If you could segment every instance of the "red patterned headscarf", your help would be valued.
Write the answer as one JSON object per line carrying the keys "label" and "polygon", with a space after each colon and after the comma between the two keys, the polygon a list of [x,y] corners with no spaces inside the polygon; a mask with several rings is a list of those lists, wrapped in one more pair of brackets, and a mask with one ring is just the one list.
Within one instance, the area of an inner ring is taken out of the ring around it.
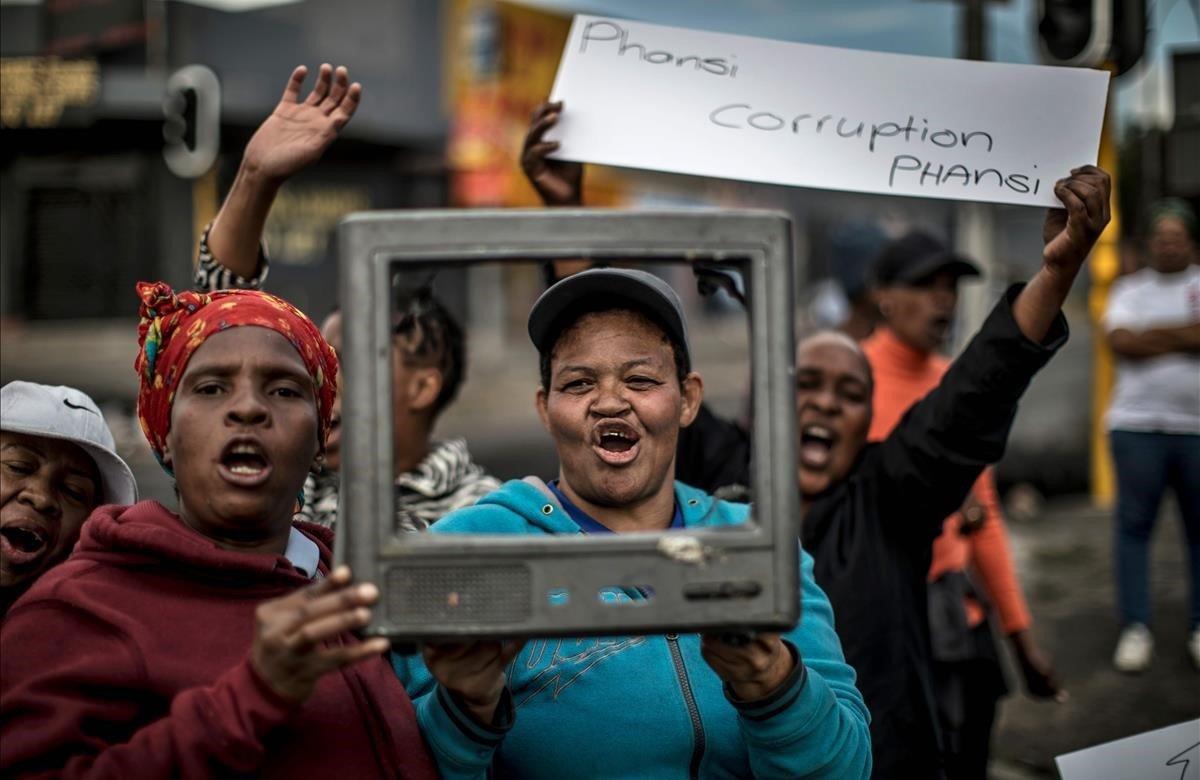
{"label": "red patterned headscarf", "polygon": [[337,385],[338,360],[335,353],[309,318],[285,300],[260,291],[228,290],[208,294],[190,291],[176,293],[165,283],[138,282],[136,289],[140,298],[139,349],[134,366],[139,376],[138,415],[142,430],[160,463],[170,424],[170,414],[178,384],[193,353],[213,334],[237,326],[260,326],[280,333],[296,348],[313,380],[316,392],[320,442],[323,446],[329,429]]}

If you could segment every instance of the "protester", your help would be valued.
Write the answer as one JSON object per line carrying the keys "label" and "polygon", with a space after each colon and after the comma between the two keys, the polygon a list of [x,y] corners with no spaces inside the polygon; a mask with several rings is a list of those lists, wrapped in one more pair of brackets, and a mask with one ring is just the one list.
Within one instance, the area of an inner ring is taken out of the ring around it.
{"label": "protester", "polygon": [[1115,281],[1104,322],[1108,342],[1116,356],[1116,382],[1107,419],[1117,480],[1115,559],[1119,617],[1122,629],[1113,658],[1114,667],[1123,672],[1140,672],[1149,666],[1153,652],[1147,579],[1149,543],[1159,512],[1162,496],[1168,487],[1174,492],[1185,531],[1190,559],[1190,632],[1187,645],[1192,660],[1200,670],[1200,265],[1200,229],[1195,212],[1182,200],[1159,201],[1151,210],[1149,250],[1150,267]]}
{"label": "protester", "polygon": [[[395,295],[392,361],[393,402],[393,451],[396,491],[396,530],[401,531],[423,530],[452,510],[469,506],[501,484],[474,462],[463,437],[440,440],[433,439],[433,430],[440,415],[454,402],[466,374],[466,342],[464,333],[452,315],[426,286],[413,290],[401,290]],[[341,351],[341,312],[333,312],[322,326],[335,349]],[[336,474],[327,494],[332,502],[332,519],[336,519],[337,483]]]}
{"label": "protester", "polygon": [[839,633],[872,713],[877,777],[931,777],[941,772],[940,741],[933,692],[925,578],[931,564],[931,543],[941,530],[943,519],[959,506],[985,466],[1000,459],[1019,399],[1032,377],[1066,339],[1066,326],[1059,309],[1086,257],[1109,218],[1107,174],[1089,165],[1057,183],[1055,192],[1068,209],[1050,211],[1046,218],[1044,265],[1028,284],[1011,287],[934,390],[909,410],[887,439],[864,446],[873,415],[873,376],[864,353],[847,337],[820,334],[800,343],[797,361],[797,407],[800,430],[800,488],[805,501],[802,543],[815,555],[817,581],[827,590],[839,618]]}
{"label": "protester", "polygon": [[[838,643],[828,602],[812,579],[812,559],[801,553],[801,624],[785,634],[760,634],[743,646],[696,634],[539,642],[521,651],[519,644],[481,641],[426,647],[423,658],[394,656],[395,667],[414,698],[422,730],[445,777],[481,777],[488,773],[523,778],[577,776],[666,777],[865,777],[870,773],[869,717]],[[529,334],[540,355],[541,383],[535,399],[539,416],[553,439],[560,461],[559,478],[548,485],[535,477],[510,482],[472,507],[450,514],[431,528],[433,533],[600,534],[719,526],[745,522],[749,506],[724,502],[673,480],[676,437],[695,417],[704,393],[701,378],[692,370],[683,310],[674,291],[658,278],[641,271],[591,269],[559,282],[540,297],[529,317]],[[604,597],[618,602],[644,598],[641,592],[612,589]]]}
{"label": "protester", "polygon": [[76,388],[14,381],[0,387],[0,620],[12,605],[45,572],[65,559],[75,544],[85,519],[100,503],[131,504],[137,500],[136,482],[127,464],[116,454],[113,437],[98,407],[89,396]]}
{"label": "protester", "polygon": [[[1031,379],[1065,341],[1068,330],[1059,310],[1087,255],[1109,220],[1109,176],[1093,166],[1084,166],[1056,184],[1055,193],[1067,208],[1048,211],[1044,228],[1043,268],[1026,284],[1011,287],[935,389],[908,411],[886,440],[866,444],[872,417],[873,378],[868,361],[854,340],[840,333],[822,332],[800,342],[797,358],[797,409],[800,427],[799,483],[803,498],[802,545],[814,556],[816,581],[827,593],[837,615],[837,632],[872,716],[871,727],[875,777],[935,777],[942,773],[941,741],[933,690],[926,585],[932,557],[931,544],[941,531],[944,519],[958,508],[985,467],[1001,458],[1019,399]],[[543,138],[562,112],[562,103],[547,103],[535,112],[521,157],[524,170],[548,205],[580,201],[572,187],[583,179],[570,164],[545,158],[559,145]],[[716,462],[694,462],[676,475],[682,481],[732,473],[749,485],[748,443],[740,448],[702,447]],[[729,424],[713,433],[733,442],[747,438],[746,432]],[[727,483],[708,483],[701,486],[712,491]]]}
{"label": "protester", "polygon": [[[948,775],[952,778],[986,778],[990,739],[998,699],[1008,691],[988,619],[985,604],[993,605],[1013,650],[1029,692],[1038,697],[1064,697],[1052,669],[1039,650],[1031,632],[1032,621],[1014,569],[1002,511],[991,472],[988,468],[978,479],[962,510],[947,518],[933,546],[933,558],[929,574],[929,619],[935,688]],[[979,273],[975,266],[927,234],[916,230],[891,243],[880,256],[874,270],[874,294],[883,320],[862,346],[874,376],[873,415],[867,439],[874,441],[885,439],[912,405],[938,385],[950,364],[939,353],[954,321],[959,279]],[[982,581],[983,594],[975,593],[967,567]]]}
{"label": "protester", "polygon": [[[420,530],[453,509],[471,504],[500,485],[473,461],[464,438],[434,440],[433,433],[438,417],[454,401],[466,373],[466,341],[459,323],[426,287],[397,293],[393,358],[394,418],[393,446],[396,482],[396,531]],[[290,178],[319,159],[354,114],[362,98],[362,85],[350,82],[347,68],[322,64],[312,93],[301,103],[299,94],[308,70],[303,65],[294,69],[279,104],[247,144],[236,178],[217,216],[201,237],[195,285],[198,290],[210,291],[230,287],[258,290],[267,276],[269,261],[262,239],[266,220],[279,188]],[[338,515],[341,400],[335,406],[327,458],[305,482],[306,503],[297,518],[333,527]],[[341,313],[335,310],[322,322],[322,333],[335,350],[341,351]]]}
{"label": "protester", "polygon": [[309,466],[321,456],[330,421],[338,370],[335,354],[306,316],[282,300],[255,291],[174,294],[165,284],[141,283],[138,419],[156,457],[176,482],[178,513],[152,501],[100,508],[89,518],[74,556],[41,579],[11,610],[0,636],[0,774],[13,777],[38,774],[172,777],[263,776],[436,777],[419,733],[410,701],[381,655],[389,646],[383,638],[358,642],[351,632],[367,623],[378,592],[373,585],[351,585],[348,569],[330,570],[331,532],[317,525],[292,523],[292,507]]}

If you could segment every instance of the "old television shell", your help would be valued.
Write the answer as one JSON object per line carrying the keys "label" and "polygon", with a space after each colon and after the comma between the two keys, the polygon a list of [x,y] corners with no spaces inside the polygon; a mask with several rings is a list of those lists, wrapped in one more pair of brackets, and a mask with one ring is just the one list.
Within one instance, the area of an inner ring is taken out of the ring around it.
{"label": "old television shell", "polygon": [[[357,580],[375,582],[383,594],[365,634],[405,643],[434,640],[669,633],[675,632],[785,630],[798,623],[799,498],[796,481],[791,223],[782,213],[724,209],[654,210],[506,210],[367,211],[346,216],[339,225],[339,258],[344,341],[343,466],[336,550],[338,561],[350,564]],[[391,379],[391,279],[399,269],[566,258],[620,259],[727,265],[740,269],[748,294],[752,381],[753,502],[750,523],[732,528],[570,537],[394,533]],[[603,602],[596,593],[612,586],[648,588],[654,597],[617,605]]]}

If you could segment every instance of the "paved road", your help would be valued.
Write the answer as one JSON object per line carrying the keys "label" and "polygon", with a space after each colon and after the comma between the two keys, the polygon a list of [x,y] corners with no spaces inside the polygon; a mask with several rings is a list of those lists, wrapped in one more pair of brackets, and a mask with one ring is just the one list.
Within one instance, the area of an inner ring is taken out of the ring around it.
{"label": "paved road", "polygon": [[1081,499],[1054,501],[1038,519],[1011,528],[1018,564],[1043,648],[1051,654],[1072,698],[1063,705],[1037,702],[1016,694],[1005,700],[993,744],[995,778],[1054,777],[1053,757],[1070,751],[1200,717],[1200,673],[1191,664],[1184,645],[1187,632],[1186,557],[1180,521],[1174,506],[1164,507],[1152,552],[1152,587],[1157,656],[1151,669],[1139,676],[1121,675],[1109,665],[1117,633],[1112,607],[1114,595],[1111,567],[1112,520],[1109,512],[1094,510]]}

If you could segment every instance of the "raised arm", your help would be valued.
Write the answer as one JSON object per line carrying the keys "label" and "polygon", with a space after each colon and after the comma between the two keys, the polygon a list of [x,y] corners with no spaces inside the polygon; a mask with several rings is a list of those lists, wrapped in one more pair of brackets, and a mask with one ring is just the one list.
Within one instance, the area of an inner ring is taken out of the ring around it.
{"label": "raised arm", "polygon": [[[559,142],[544,140],[545,133],[556,125],[562,112],[563,102],[543,102],[532,113],[530,124],[523,142],[520,159],[523,173],[538,194],[544,205],[551,207],[577,207],[582,205],[582,183],[584,167],[582,163],[551,159],[547,155],[559,148]],[[558,259],[546,264],[545,273],[547,285],[591,267],[592,261],[585,259]]]}
{"label": "raised arm", "polygon": [[[877,476],[886,504],[905,507],[903,532],[921,547],[941,530],[942,519],[958,508],[983,468],[1001,458],[1019,401],[1033,377],[1066,340],[1067,328],[1060,308],[1090,251],[1109,220],[1110,181],[1108,175],[1093,165],[1078,169],[1056,185],[1056,192],[1067,208],[1050,210],[1045,221],[1043,266],[1026,285],[1012,285],[935,389],[913,406],[865,465]],[[922,525],[929,534],[912,534],[914,522]]]}
{"label": "raised arm", "polygon": [[[279,189],[286,180],[318,160],[357,110],[363,92],[360,83],[350,83],[347,68],[322,64],[316,82],[307,98],[301,101],[300,91],[308,71],[303,65],[293,71],[279,103],[254,134],[247,146],[233,184],[221,208],[209,229],[201,253],[203,262],[206,255],[235,279],[252,280],[261,275],[260,248],[266,220]],[[200,280],[206,288],[231,280],[209,273],[213,281]]]}

